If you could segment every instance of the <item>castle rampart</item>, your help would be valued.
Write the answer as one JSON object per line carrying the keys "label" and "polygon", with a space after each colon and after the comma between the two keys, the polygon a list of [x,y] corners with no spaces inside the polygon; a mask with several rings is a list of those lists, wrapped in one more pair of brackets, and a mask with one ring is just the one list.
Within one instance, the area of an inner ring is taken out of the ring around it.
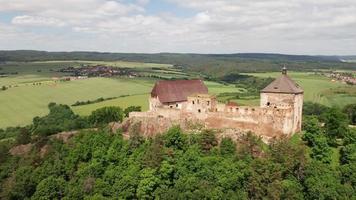
{"label": "castle rampart", "polygon": [[261,95],[260,106],[240,106],[232,102],[226,104],[218,103],[216,97],[207,93],[207,89],[203,82],[198,80],[161,81],[157,83],[152,91],[149,101],[150,105],[150,110],[146,112],[134,112],[130,113],[129,118],[125,123],[141,123],[141,131],[144,135],[149,136],[159,133],[163,133],[173,125],[179,125],[184,129],[189,129],[189,126],[195,123],[201,124],[204,128],[226,130],[224,129],[234,130],[238,133],[250,131],[268,140],[268,139],[292,134],[301,131],[302,110],[303,102],[303,90],[287,76],[286,70],[283,70],[282,76],[277,79],[261,91]]}

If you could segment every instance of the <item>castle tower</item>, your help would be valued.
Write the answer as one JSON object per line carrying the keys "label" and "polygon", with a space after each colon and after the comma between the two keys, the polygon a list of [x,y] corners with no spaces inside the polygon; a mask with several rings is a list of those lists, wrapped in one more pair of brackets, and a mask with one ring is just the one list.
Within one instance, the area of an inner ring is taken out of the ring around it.
{"label": "castle tower", "polygon": [[304,92],[302,88],[290,78],[287,74],[287,70],[284,66],[282,70],[282,75],[276,79],[266,87],[260,91],[260,95],[261,99],[260,102],[260,106],[263,108],[288,109],[291,109],[293,113],[292,112],[293,117],[292,130],[293,133],[301,131],[303,99],[303,94]]}

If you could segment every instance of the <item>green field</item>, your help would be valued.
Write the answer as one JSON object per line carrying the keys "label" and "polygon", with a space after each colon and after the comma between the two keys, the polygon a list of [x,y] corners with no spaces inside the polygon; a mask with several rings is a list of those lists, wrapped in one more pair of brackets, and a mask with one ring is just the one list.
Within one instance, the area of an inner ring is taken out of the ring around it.
{"label": "green field", "polygon": [[[193,78],[198,76],[193,73],[188,75],[179,69],[175,69],[171,65],[148,63],[140,63],[120,61],[114,62],[74,61],[52,61],[48,62],[11,63],[0,64],[0,73],[14,73],[0,79],[0,87],[6,85],[9,89],[0,92],[0,127],[23,125],[29,124],[34,116],[43,116],[48,112],[47,105],[52,102],[71,105],[78,101],[94,100],[100,98],[118,97],[114,99],[92,104],[72,107],[75,112],[81,115],[88,115],[95,109],[106,106],[118,106],[125,108],[131,105],[141,106],[144,110],[148,110],[148,95],[156,79],[147,77],[135,78],[127,78],[123,77],[111,78],[93,78],[63,82],[56,82],[51,78],[55,76],[62,76],[66,74],[57,72],[58,69],[68,66],[72,66],[77,67],[83,64],[98,64],[122,67],[131,67],[143,74],[149,74],[161,77],[188,78]],[[301,85],[305,91],[305,100],[308,101],[318,102],[329,106],[333,105],[340,106],[356,102],[356,86],[349,86],[336,82],[331,82],[328,78],[307,73],[302,73],[292,72],[288,74]],[[215,82],[207,81],[205,83],[209,89],[209,93],[217,95],[221,93],[243,93],[247,91],[242,88],[238,88],[233,85],[226,85]],[[250,98],[232,100],[242,105],[259,105],[259,99]],[[277,77],[281,73],[254,73],[249,75],[263,77]],[[125,97],[119,97],[122,95],[130,95]]]}
{"label": "green field", "polygon": [[[98,64],[122,67],[132,67],[137,69],[143,73],[149,73],[156,76],[181,77],[189,77],[188,75],[178,70],[170,67],[171,65],[149,63],[115,62],[72,61],[50,61],[51,62],[8,63],[1,65],[1,72],[12,73],[16,73],[8,76],[0,78],[0,86],[6,86],[10,88],[0,92],[0,127],[23,125],[29,124],[35,116],[43,116],[48,112],[47,105],[52,102],[70,105],[78,101],[94,100],[100,98],[118,97],[114,99],[98,103],[80,106],[72,106],[73,110],[80,115],[88,115],[95,109],[106,106],[118,106],[125,108],[131,105],[141,106],[143,110],[148,110],[148,95],[151,90],[155,80],[151,78],[93,78],[63,82],[52,81],[52,77],[66,75],[55,71],[61,68],[68,66],[76,67],[82,64]],[[212,82],[206,82],[210,92],[214,94],[225,92],[235,92],[241,90],[232,85],[224,85]],[[130,95],[126,97],[119,97],[120,95]],[[34,83],[42,83],[39,85],[34,85]]]}
{"label": "green field", "polygon": [[105,98],[112,97],[116,97],[122,95],[135,95],[147,93],[152,88],[153,81],[144,80],[124,79],[94,78],[89,79],[57,83],[50,82],[46,84],[38,85],[27,85],[11,88],[4,91],[0,91],[0,127],[3,127],[11,125],[24,125],[30,123],[33,117],[45,115],[48,111],[47,107],[48,103],[53,102],[70,105],[78,101],[94,100],[101,97]]}
{"label": "green field", "polygon": [[[334,82],[330,79],[326,77],[319,75],[314,75],[313,73],[299,72],[288,72],[288,75],[300,85],[304,90],[304,101],[310,101],[320,103],[329,106],[337,106],[342,107],[345,105],[356,102],[356,86],[351,86],[338,82]],[[260,77],[272,77],[274,78],[279,76],[281,74],[278,72],[274,72],[272,73],[249,73],[249,75]],[[340,91],[347,91],[341,94]]]}

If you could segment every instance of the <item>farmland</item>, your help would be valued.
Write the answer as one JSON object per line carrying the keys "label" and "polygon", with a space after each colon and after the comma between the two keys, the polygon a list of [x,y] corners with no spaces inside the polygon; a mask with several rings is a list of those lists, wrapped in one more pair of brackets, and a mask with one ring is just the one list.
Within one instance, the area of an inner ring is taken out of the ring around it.
{"label": "farmland", "polygon": [[[23,125],[29,124],[34,116],[43,116],[48,112],[47,105],[52,102],[71,105],[78,101],[83,101],[94,100],[100,98],[115,98],[97,103],[79,106],[73,106],[72,108],[77,114],[84,115],[88,115],[95,109],[106,106],[120,106],[124,108],[131,105],[141,106],[143,110],[148,110],[148,103],[147,99],[150,91],[157,78],[194,78],[200,76],[195,73],[187,73],[168,64],[143,63],[120,61],[112,61],[108,62],[100,61],[96,62],[92,61],[45,61],[41,62],[12,62],[0,65],[1,68],[0,73],[8,74],[0,79],[0,86],[7,86],[8,90],[0,91],[0,127]],[[356,94],[355,87],[349,86],[336,82],[331,82],[328,78],[304,72],[290,72],[290,76],[294,79],[302,86],[305,91],[305,100],[308,101],[318,102],[330,106],[343,106],[349,103],[356,102]],[[120,77],[103,78],[99,77],[69,81],[54,81],[53,77],[67,75],[57,71],[61,68],[70,66],[77,67],[83,65],[100,65],[131,68],[137,71],[141,76],[136,78]],[[223,84],[211,81],[205,81],[210,93],[217,95],[223,93],[247,93],[246,89],[238,87],[232,84]],[[231,99],[241,105],[259,105],[259,99],[255,97],[253,98],[247,97],[242,99]],[[271,73],[254,73],[248,74],[259,77],[277,77],[280,73],[275,72]]]}
{"label": "farmland", "polygon": [[[329,106],[335,106],[342,107],[348,104],[356,102],[356,87],[347,85],[339,82],[334,82],[330,79],[326,77],[318,75],[314,75],[313,73],[299,72],[290,72],[289,75],[294,80],[304,89],[304,101],[308,101],[320,103]],[[274,78],[280,75],[280,73],[275,72],[271,73],[253,73],[247,74],[259,77],[272,77]]]}
{"label": "farmland", "polygon": [[[169,78],[174,77],[178,78],[182,76],[188,77],[189,76],[172,68],[171,65],[149,63],[123,62],[103,62],[81,61],[47,61],[45,62],[13,63],[9,63],[5,65],[0,65],[2,73],[9,73],[10,75],[0,78],[0,86],[5,86],[9,88],[4,91],[0,91],[0,127],[23,125],[29,124],[35,116],[42,116],[48,113],[47,105],[52,102],[71,105],[78,101],[94,100],[101,97],[105,98],[116,97],[115,99],[93,104],[72,107],[75,112],[81,115],[88,115],[91,111],[104,106],[120,106],[124,108],[133,105],[141,106],[143,110],[148,110],[148,95],[156,79],[148,77],[133,78],[123,77],[104,78],[98,77],[72,81],[59,82],[52,79],[53,77],[66,75],[56,71],[64,66],[71,66],[76,67],[79,65],[97,64],[121,67],[131,67],[143,74],[149,73],[156,76]],[[233,92],[238,89],[232,85],[224,85],[213,82],[207,82],[208,87],[213,94],[217,94],[221,92]]]}

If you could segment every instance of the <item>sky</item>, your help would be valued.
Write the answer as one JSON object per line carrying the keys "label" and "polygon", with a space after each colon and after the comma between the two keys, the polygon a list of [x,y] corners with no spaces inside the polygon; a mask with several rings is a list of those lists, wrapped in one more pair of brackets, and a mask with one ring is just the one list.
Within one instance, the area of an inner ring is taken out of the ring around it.
{"label": "sky", "polygon": [[356,55],[356,0],[0,0],[0,49],[5,50],[28,49],[54,51],[87,51],[151,53],[166,52],[189,53],[274,53],[320,55]]}

